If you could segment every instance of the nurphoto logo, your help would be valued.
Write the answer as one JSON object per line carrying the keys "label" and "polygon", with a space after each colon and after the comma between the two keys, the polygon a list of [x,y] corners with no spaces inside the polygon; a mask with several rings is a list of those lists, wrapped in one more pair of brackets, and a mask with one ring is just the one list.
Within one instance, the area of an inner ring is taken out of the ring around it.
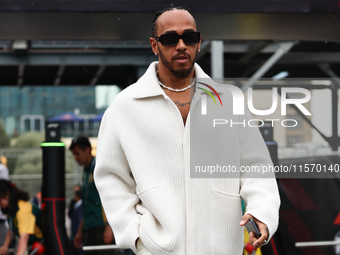
{"label": "nurphoto logo", "polygon": [[[281,89],[281,115],[286,115],[286,106],[290,104],[295,105],[306,115],[312,115],[302,104],[308,102],[311,98],[311,93],[307,89],[301,88],[288,87]],[[260,110],[256,109],[253,105],[253,93],[252,88],[248,88],[248,97],[247,104],[250,112],[254,114],[263,116],[273,114],[277,108],[278,102],[278,97],[277,88],[273,87],[272,90],[272,105],[270,109],[264,110]],[[236,86],[227,84],[223,84],[223,90],[227,89],[231,92],[233,99],[233,115],[244,115],[244,95],[241,89]],[[206,116],[207,112],[207,99],[206,94],[202,94],[201,114]],[[220,97],[216,90],[210,85],[200,82],[196,82],[205,86],[211,90],[218,98],[222,107],[222,102]],[[287,93],[301,93],[306,96],[303,98],[298,98],[292,99],[287,97]],[[206,89],[200,87],[196,87],[207,93],[213,100],[216,106],[216,101],[213,95]]]}
{"label": "nurphoto logo", "polygon": [[[206,94],[203,94],[202,97],[202,115],[206,115],[207,113],[207,101]],[[220,103],[222,107],[222,102],[220,97],[216,90],[211,86],[205,83],[200,82],[196,82],[198,83],[204,86],[205,86],[215,93],[215,94],[218,98],[220,102]],[[197,88],[202,90],[206,92],[206,93],[210,95],[210,96],[213,100],[215,104],[216,105],[217,105],[216,101],[213,95],[207,90],[203,88],[199,87],[197,87]]]}
{"label": "nurphoto logo", "polygon": [[[220,95],[227,94],[231,94],[232,98],[232,109],[233,115],[244,115],[245,111],[244,107],[245,103],[244,95],[242,90],[236,86],[228,84],[216,84],[219,85],[216,89],[212,86],[202,82],[196,82],[203,86],[197,88],[205,92],[201,92],[201,115],[207,115],[208,111],[207,106],[207,95],[209,95],[217,107],[217,103],[213,94],[211,93],[213,92],[220,102],[220,106],[223,106]],[[281,115],[285,117],[286,113],[287,105],[295,105],[304,115],[308,116],[313,115],[302,105],[311,100],[311,93],[307,89],[294,87],[283,87],[281,90],[280,105],[281,103]],[[256,115],[262,116],[266,116],[274,113],[278,106],[278,88],[274,87],[272,89],[272,106],[268,109],[262,109],[260,110],[255,108],[253,102],[253,88],[248,88],[247,92],[248,94],[247,101],[247,105],[250,112]],[[279,119],[267,119],[263,120],[257,119],[248,120],[248,126],[255,127],[260,127],[264,125],[264,121],[271,121],[273,126],[275,121],[279,121]],[[299,123],[294,119],[285,119],[281,121],[282,127],[294,127]],[[213,126],[220,125],[224,125],[228,123],[233,123],[233,120],[219,119],[213,119]],[[300,94],[305,96],[301,98],[289,98],[289,93]],[[246,120],[240,123],[246,125]],[[295,123],[291,125],[287,123]],[[253,124],[256,122],[260,124]]]}

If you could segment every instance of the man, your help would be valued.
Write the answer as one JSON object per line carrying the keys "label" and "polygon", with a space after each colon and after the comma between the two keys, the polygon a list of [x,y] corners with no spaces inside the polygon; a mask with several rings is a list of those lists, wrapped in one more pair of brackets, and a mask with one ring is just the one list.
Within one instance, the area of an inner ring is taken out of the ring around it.
{"label": "man", "polygon": [[74,197],[71,200],[68,207],[68,216],[71,220],[72,218],[75,204],[80,201],[81,202],[77,204],[81,204],[82,203],[81,198],[81,186],[80,184],[76,184],[73,189],[73,193]]}
{"label": "man", "polygon": [[74,191],[74,196],[70,203],[68,215],[71,221],[71,235],[70,240],[71,242],[72,254],[77,255],[84,255],[84,250],[75,248],[73,242],[74,238],[77,233],[79,226],[83,216],[82,211],[81,189],[81,185],[77,184],[79,185],[74,186],[73,193]]}
{"label": "man", "polygon": [[[195,88],[191,78],[209,78],[195,62],[197,52],[201,49],[201,38],[194,19],[187,9],[179,8],[171,8],[158,13],[154,19],[153,36],[150,41],[154,54],[159,57],[159,62],[152,63],[144,75],[134,84],[127,88],[118,95],[104,115],[100,129],[97,147],[97,163],[94,177],[109,221],[114,231],[118,245],[129,247],[139,255],[173,255],[241,254],[243,247],[243,225],[252,217],[260,229],[262,237],[257,239],[252,232],[250,241],[254,247],[259,247],[275,233],[278,223],[278,210],[280,202],[276,182],[274,178],[256,179],[233,178],[229,179],[194,179],[189,176],[190,122],[189,113]],[[254,152],[247,156],[253,134],[240,138],[241,145],[228,144],[229,148],[236,156],[240,164],[254,164],[270,162],[269,154],[257,129],[254,134],[260,143]],[[241,219],[241,197],[247,202],[247,211]]]}
{"label": "man", "polygon": [[[81,249],[83,240],[85,246],[111,244],[114,239],[111,227],[107,223],[105,215],[103,211],[99,195],[93,180],[93,173],[95,165],[95,159],[91,153],[91,145],[87,137],[79,136],[73,139],[70,148],[74,157],[78,164],[84,166],[83,180],[81,196],[82,196],[82,207],[83,217],[79,225],[78,230],[74,238],[74,248]],[[86,254],[94,255],[109,254],[117,254],[113,251],[95,251],[93,252],[87,252]]]}

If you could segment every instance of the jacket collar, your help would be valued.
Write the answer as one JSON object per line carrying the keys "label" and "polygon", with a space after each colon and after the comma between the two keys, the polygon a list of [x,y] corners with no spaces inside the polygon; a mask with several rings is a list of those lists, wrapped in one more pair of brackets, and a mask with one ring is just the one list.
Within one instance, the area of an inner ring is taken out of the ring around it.
{"label": "jacket collar", "polygon": [[[158,61],[156,61],[151,63],[144,75],[136,82],[136,88],[132,96],[133,98],[137,99],[163,95],[164,97],[165,93],[161,87],[158,82],[158,79],[156,73],[156,69],[158,65]],[[201,68],[198,64],[195,63],[194,67],[196,76],[196,78],[210,78]]]}

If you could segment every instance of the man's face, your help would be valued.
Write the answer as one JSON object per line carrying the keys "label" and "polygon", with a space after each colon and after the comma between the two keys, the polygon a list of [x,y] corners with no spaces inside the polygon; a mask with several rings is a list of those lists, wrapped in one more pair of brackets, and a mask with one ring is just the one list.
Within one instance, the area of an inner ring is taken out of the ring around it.
{"label": "man's face", "polygon": [[74,189],[74,193],[75,193],[81,190],[82,189],[78,186],[75,186]]}
{"label": "man's face", "polygon": [[[192,45],[186,45],[181,38],[176,46],[164,46],[153,38],[151,38],[150,41],[154,52],[158,53],[160,57],[160,65],[164,65],[174,76],[180,79],[187,78],[191,73],[193,69],[200,43]],[[185,32],[196,31],[196,26],[195,22],[193,18],[187,11],[183,10],[171,10],[173,11],[168,11],[159,16],[157,23],[157,36],[167,33],[176,33],[181,35]]]}
{"label": "man's face", "polygon": [[8,194],[4,195],[6,196],[0,197],[0,207],[3,208],[8,208],[9,206],[9,191]]}
{"label": "man's face", "polygon": [[82,187],[76,186],[74,188],[74,200],[79,201],[81,199],[78,195],[77,193],[80,192],[81,188]]}
{"label": "man's face", "polygon": [[74,158],[80,166],[81,165],[85,165],[88,161],[88,157],[90,156],[88,150],[90,150],[90,148],[89,147],[84,150],[82,150],[78,147],[80,146],[75,146],[72,151]]}

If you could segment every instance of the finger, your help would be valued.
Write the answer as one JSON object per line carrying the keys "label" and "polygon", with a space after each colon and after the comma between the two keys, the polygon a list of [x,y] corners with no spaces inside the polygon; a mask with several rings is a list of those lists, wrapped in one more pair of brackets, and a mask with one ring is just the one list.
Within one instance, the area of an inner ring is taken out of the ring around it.
{"label": "finger", "polygon": [[256,240],[253,244],[253,246],[257,248],[263,245],[266,239],[261,236],[261,238],[257,239]]}
{"label": "finger", "polygon": [[264,224],[260,224],[259,226],[258,224],[259,231],[260,229],[261,237],[261,238],[264,237],[266,241],[267,237],[268,239],[269,234],[267,226]]}
{"label": "finger", "polygon": [[261,236],[258,240],[258,243],[255,244],[262,245],[267,240],[269,236],[269,232],[266,224],[265,224],[257,219],[253,217],[253,219],[257,225],[261,234]]}
{"label": "finger", "polygon": [[257,225],[261,233],[262,233],[262,230],[267,233],[268,233],[268,229],[266,224],[253,217],[253,219]]}
{"label": "finger", "polygon": [[261,223],[259,226],[259,229],[261,233],[261,237],[257,239],[258,240],[254,242],[254,246],[255,245],[258,247],[263,245],[268,238],[268,233],[267,228],[265,224]]}
{"label": "finger", "polygon": [[249,237],[249,242],[252,246],[256,248],[254,245],[256,244],[254,244],[258,239],[254,236],[256,235],[252,232],[250,232]]}
{"label": "finger", "polygon": [[243,215],[239,224],[241,225],[239,226],[244,226],[248,221],[251,217],[251,215],[247,214],[245,215]]}

